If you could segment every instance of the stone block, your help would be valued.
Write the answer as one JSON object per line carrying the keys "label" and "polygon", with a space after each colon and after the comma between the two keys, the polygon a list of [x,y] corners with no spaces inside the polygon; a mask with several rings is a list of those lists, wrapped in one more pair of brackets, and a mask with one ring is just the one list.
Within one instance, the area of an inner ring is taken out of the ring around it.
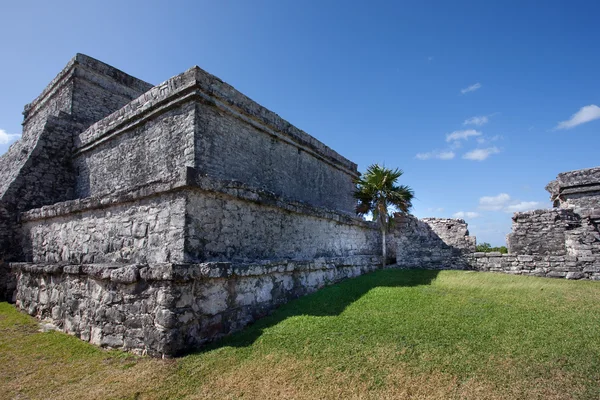
{"label": "stone block", "polygon": [[572,280],[579,279],[584,279],[586,276],[586,274],[582,272],[578,271],[570,271],[572,272],[568,272],[566,276],[566,279],[574,279]]}

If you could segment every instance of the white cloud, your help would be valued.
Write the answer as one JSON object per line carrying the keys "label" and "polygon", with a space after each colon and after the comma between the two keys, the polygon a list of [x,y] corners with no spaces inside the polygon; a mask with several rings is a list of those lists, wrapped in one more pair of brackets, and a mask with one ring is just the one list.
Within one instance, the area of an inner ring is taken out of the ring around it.
{"label": "white cloud", "polygon": [[510,213],[526,211],[542,208],[543,208],[544,205],[542,203],[533,201],[523,201],[516,204],[510,205],[505,207],[504,210],[505,212]]}
{"label": "white cloud", "polygon": [[520,212],[543,208],[546,206],[543,203],[534,201],[521,201],[515,200],[513,201],[509,195],[505,193],[502,193],[496,196],[484,196],[479,199],[479,209],[495,211],[502,211],[508,213]]}
{"label": "white cloud", "polygon": [[424,153],[418,153],[415,157],[420,160],[436,159],[445,160],[449,160],[454,158],[456,154],[452,151],[441,151],[433,150],[435,151]]}
{"label": "white cloud", "polygon": [[476,218],[480,216],[480,214],[476,212],[468,212],[460,211],[455,213],[454,212],[453,217],[456,218],[462,219],[467,218]]}
{"label": "white cloud", "polygon": [[495,196],[484,196],[479,199],[479,208],[484,210],[488,210],[497,211],[502,209],[510,202],[511,198],[508,194],[504,193],[500,193],[499,195]]}
{"label": "white cloud", "polygon": [[461,89],[461,93],[464,94],[475,91],[481,88],[483,86],[479,83],[476,83],[466,88]]}
{"label": "white cloud", "polygon": [[484,125],[489,122],[489,120],[488,116],[476,116],[469,118],[463,122],[463,125],[473,125],[480,126]]}
{"label": "white cloud", "polygon": [[587,106],[582,107],[577,113],[573,114],[569,120],[560,122],[555,129],[570,129],[575,127],[581,124],[589,122],[600,118],[600,107],[592,104]]}
{"label": "white cloud", "polygon": [[464,160],[465,159],[478,161],[482,161],[488,158],[490,155],[499,153],[501,151],[496,147],[489,147],[491,148],[480,149],[476,149],[469,152],[463,155]]}
{"label": "white cloud", "polygon": [[479,137],[476,139],[477,143],[482,144],[493,142],[503,139],[504,138],[500,135],[495,135],[491,137]]}
{"label": "white cloud", "polygon": [[483,134],[481,132],[473,129],[468,129],[470,130],[464,130],[454,131],[451,133],[446,135],[446,142],[448,142],[460,140],[468,140],[469,137],[475,137],[480,136]]}
{"label": "white cloud", "polygon": [[17,134],[9,134],[5,131],[1,129],[0,130],[0,145],[4,145],[8,144],[13,141],[19,139],[21,135]]}

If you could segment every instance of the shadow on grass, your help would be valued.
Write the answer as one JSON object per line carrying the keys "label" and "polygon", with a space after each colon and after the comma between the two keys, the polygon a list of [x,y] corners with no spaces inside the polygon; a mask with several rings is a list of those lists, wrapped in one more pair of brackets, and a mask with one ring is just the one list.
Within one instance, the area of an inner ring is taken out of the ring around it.
{"label": "shadow on grass", "polygon": [[296,316],[338,316],[351,304],[359,299],[373,288],[380,287],[408,287],[428,285],[438,276],[439,270],[411,270],[385,269],[366,274],[359,277],[345,280],[337,284],[320,289],[316,292],[291,301],[279,307],[270,315],[258,320],[241,331],[228,336],[190,354],[196,354],[203,353],[223,346],[244,347],[252,345],[262,334],[264,330],[277,324],[288,318]]}

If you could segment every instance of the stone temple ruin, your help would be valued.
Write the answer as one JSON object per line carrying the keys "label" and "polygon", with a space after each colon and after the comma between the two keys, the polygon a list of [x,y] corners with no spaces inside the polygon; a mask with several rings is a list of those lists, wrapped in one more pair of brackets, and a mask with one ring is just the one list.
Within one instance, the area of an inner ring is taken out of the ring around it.
{"label": "stone temple ruin", "polygon": [[[36,99],[25,107],[22,137],[0,159],[0,296],[15,302],[20,309],[96,345],[156,356],[173,356],[240,329],[284,302],[339,280],[372,271],[380,266],[380,237],[375,225],[354,216],[353,181],[358,175],[358,166],[197,66],[154,87],[90,57],[78,53]],[[559,208],[515,214],[508,255],[475,253],[475,238],[469,236],[465,221],[450,219],[422,219],[399,215],[387,251],[400,267],[480,269],[532,275],[600,279],[600,238],[598,234],[600,173],[600,168],[562,174],[548,187]]]}

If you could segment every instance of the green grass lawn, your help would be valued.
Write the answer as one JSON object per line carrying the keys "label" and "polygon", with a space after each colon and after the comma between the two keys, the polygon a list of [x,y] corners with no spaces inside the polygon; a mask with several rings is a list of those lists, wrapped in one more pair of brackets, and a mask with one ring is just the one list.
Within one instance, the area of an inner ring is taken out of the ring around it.
{"label": "green grass lawn", "polygon": [[600,282],[575,281],[459,271],[383,270],[335,285],[281,307],[271,316],[201,352],[173,360],[161,360],[138,357],[115,351],[107,352],[58,332],[41,333],[35,320],[18,312],[6,302],[0,304],[0,398],[59,398],[63,399],[146,398],[261,398],[340,398],[539,399],[600,398]]}

